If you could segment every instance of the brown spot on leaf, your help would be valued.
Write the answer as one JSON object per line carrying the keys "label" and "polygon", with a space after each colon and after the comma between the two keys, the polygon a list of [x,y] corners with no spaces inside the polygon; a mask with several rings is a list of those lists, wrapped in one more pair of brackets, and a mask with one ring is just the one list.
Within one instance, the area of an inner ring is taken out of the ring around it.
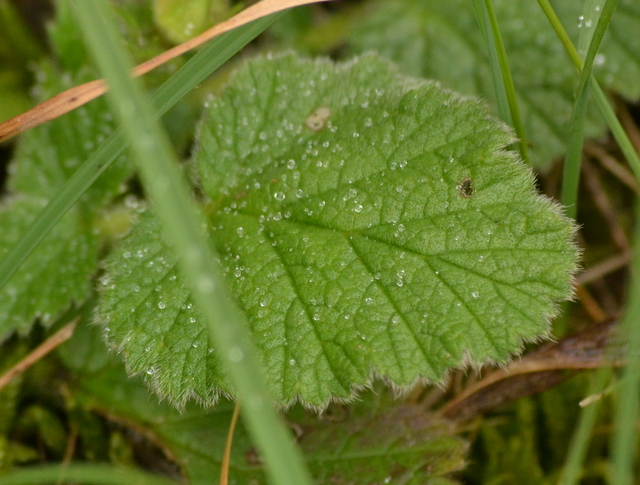
{"label": "brown spot on leaf", "polygon": [[310,129],[315,132],[322,130],[331,113],[330,108],[326,106],[322,106],[313,111],[307,118],[305,121],[305,125]]}

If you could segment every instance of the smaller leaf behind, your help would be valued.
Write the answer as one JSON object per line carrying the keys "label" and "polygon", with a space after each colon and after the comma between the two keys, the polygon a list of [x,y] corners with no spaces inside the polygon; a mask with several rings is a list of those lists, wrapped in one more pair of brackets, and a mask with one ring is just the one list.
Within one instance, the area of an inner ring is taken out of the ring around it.
{"label": "smaller leaf behind", "polygon": [[[48,236],[46,240],[20,268],[0,293],[0,342],[15,332],[25,336],[30,330],[35,318],[40,318],[42,323],[47,326],[51,324],[71,302],[84,300],[91,290],[90,277],[96,270],[99,245],[99,236],[88,231],[78,210],[74,209],[65,216]],[[4,202],[0,207],[0,259],[15,244],[28,225],[47,202],[43,199],[20,196]]]}
{"label": "smaller leaf behind", "polygon": [[[471,95],[480,95],[492,101],[495,92],[486,59],[485,45],[473,11],[473,2],[458,0],[443,2],[416,2],[412,0],[384,0],[370,3],[365,15],[358,18],[349,40],[350,51],[355,54],[373,50],[398,64],[405,73],[439,80],[446,87]],[[548,21],[537,3],[524,0],[493,0],[494,6],[510,63],[526,133],[528,137],[532,165],[541,169],[549,168],[555,157],[564,154],[578,77]],[[640,94],[638,79],[640,43],[639,37],[625,34],[640,29],[640,9],[634,0],[621,0],[594,66],[594,75],[607,87],[635,100]],[[571,36],[577,41],[583,2],[553,0],[553,7]],[[584,131],[590,137],[600,136],[604,131],[605,125],[599,116],[589,114]]]}
{"label": "smaller leaf behind", "polygon": [[[277,401],[285,406],[298,399],[310,406],[324,407],[331,398],[349,399],[377,374],[403,388],[421,379],[440,380],[450,367],[494,361],[503,362],[520,349],[522,341],[545,336],[558,300],[569,297],[578,254],[572,242],[573,228],[553,204],[535,193],[531,171],[501,149],[512,141],[511,135],[478,102],[460,97],[432,83],[401,77],[386,63],[372,56],[337,65],[325,60],[311,61],[287,55],[255,60],[237,72],[230,87],[209,106],[200,130],[193,166],[208,200],[209,229],[237,300],[247,316]],[[107,274],[98,314],[112,347],[122,351],[131,373],[145,373],[156,391],[181,405],[191,396],[212,404],[220,392],[232,392],[209,346],[205,330],[176,269],[176,259],[163,240],[157,220],[148,215],[107,261]]]}
{"label": "smaller leaf behind", "polygon": [[[49,326],[73,301],[82,302],[90,293],[92,284],[91,279],[98,269],[98,253],[106,232],[109,217],[104,208],[125,189],[123,181],[132,173],[127,156],[118,159],[109,170],[92,185],[80,200],[64,217],[0,292],[0,342],[16,331],[21,334],[28,333],[36,317]],[[106,109],[106,100],[97,100],[60,118],[31,130],[20,138],[13,158],[8,167],[7,190],[9,194],[0,204],[0,260],[14,246],[46,204],[70,178],[92,151],[114,132],[114,123]],[[43,60],[37,65],[35,75],[38,82],[33,89],[34,96],[40,100],[46,99],[76,84],[95,78],[90,68],[83,64],[82,56],[68,47],[73,40],[61,35],[70,24],[63,7],[52,27],[54,45],[63,57],[58,62],[74,71],[58,69],[51,61]]]}

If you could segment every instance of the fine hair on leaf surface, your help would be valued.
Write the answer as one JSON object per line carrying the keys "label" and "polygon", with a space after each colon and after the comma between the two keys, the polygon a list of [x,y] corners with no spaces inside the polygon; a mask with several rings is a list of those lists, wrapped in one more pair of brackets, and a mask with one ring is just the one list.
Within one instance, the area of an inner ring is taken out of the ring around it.
{"label": "fine hair on leaf surface", "polygon": [[[546,337],[558,302],[572,296],[571,284],[578,253],[573,242],[574,226],[551,201],[535,193],[533,173],[504,148],[514,140],[512,134],[477,101],[446,91],[434,83],[401,76],[389,64],[371,55],[340,64],[285,54],[257,58],[241,67],[221,95],[207,103],[191,165],[194,181],[200,185],[210,233],[235,298],[247,318],[277,404],[287,406],[297,401],[320,410],[332,399],[349,400],[376,375],[401,390],[421,381],[440,382],[450,368],[491,362],[504,363],[527,342]],[[107,261],[96,320],[103,325],[108,344],[122,354],[130,372],[143,375],[154,391],[181,407],[191,398],[213,405],[221,394],[234,393],[217,360],[200,317],[181,278],[173,252],[162,236],[157,218],[148,212]]]}

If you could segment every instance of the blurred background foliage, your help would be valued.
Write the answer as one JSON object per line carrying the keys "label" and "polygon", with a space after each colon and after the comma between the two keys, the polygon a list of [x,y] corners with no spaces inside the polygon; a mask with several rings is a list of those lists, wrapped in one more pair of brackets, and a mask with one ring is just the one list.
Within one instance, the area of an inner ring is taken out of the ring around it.
{"label": "blurred background foliage", "polygon": [[[90,326],[94,302],[91,292],[60,315],[48,330],[37,323],[27,337],[10,336],[1,344],[0,375],[56,330],[76,316],[82,317],[73,338],[0,391],[0,471],[27,464],[84,460],[137,466],[178,479],[185,477],[192,483],[204,483],[217,474],[233,405],[227,401],[208,411],[193,404],[182,414],[155,399],[137,379],[128,379],[118,358],[107,354],[97,330]],[[588,373],[579,374],[543,393],[514,401],[465,422],[448,423],[431,414],[481,376],[482,372],[462,371],[452,374],[445,389],[419,388],[409,396],[394,399],[391,391],[380,385],[363,394],[357,405],[332,405],[320,418],[297,407],[288,411],[288,418],[307,454],[312,471],[321,465],[327,447],[343,445],[368,427],[384,426],[381,416],[388,416],[430,444],[421,451],[432,456],[429,483],[507,484],[511,483],[556,484],[590,378]],[[493,102],[493,88],[481,37],[470,1],[352,0],[298,8],[290,12],[165,116],[163,120],[179,153],[187,159],[202,104],[221,89],[234,65],[258,51],[295,49],[303,53],[342,59],[372,50],[390,58],[407,74],[439,80],[444,87]],[[633,220],[633,200],[640,190],[594,109],[589,113],[578,219],[585,271],[577,277],[577,298],[554,323],[554,336],[560,337],[596,323],[619,318],[623,306],[631,247],[629,236]],[[510,59],[541,190],[552,198],[559,195],[562,158],[577,76],[535,2],[499,0],[494,1]],[[17,115],[52,93],[43,89],[49,75],[63,80],[60,86],[95,76],[66,0],[0,0],[0,122]],[[227,18],[251,3],[226,0],[113,0],[122,39],[139,63]],[[627,133],[639,149],[640,37],[630,33],[640,31],[640,6],[632,0],[622,0],[596,64],[596,74],[614,102]],[[599,415],[583,473],[582,484],[606,483],[613,404],[608,397]],[[237,430],[231,464],[236,483],[262,483],[261,463],[242,427]],[[139,202],[122,203],[125,197],[142,196],[134,175],[121,186],[121,199],[104,222],[112,241],[127,228]],[[553,5],[576,41],[582,1],[555,1]],[[4,197],[9,197],[4,181],[9,163],[22,141],[13,139],[0,145],[0,172]],[[152,91],[185,61],[180,58],[144,78]],[[420,422],[412,412],[431,416],[419,429],[409,424]],[[378,460],[385,453],[377,450],[367,459]],[[389,473],[391,484],[407,479]],[[346,434],[333,443],[326,435]],[[365,474],[352,483],[367,483]]]}

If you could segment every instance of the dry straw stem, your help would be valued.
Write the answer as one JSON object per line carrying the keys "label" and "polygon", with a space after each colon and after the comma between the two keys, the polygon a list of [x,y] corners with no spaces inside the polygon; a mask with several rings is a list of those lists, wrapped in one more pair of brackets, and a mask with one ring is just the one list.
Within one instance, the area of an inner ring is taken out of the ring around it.
{"label": "dry straw stem", "polygon": [[35,349],[21,361],[14,366],[0,378],[0,389],[6,386],[14,378],[26,370],[71,337],[74,331],[79,318],[78,317],[50,337]]}
{"label": "dry straw stem", "polygon": [[236,401],[233,412],[229,427],[229,429],[225,446],[223,458],[221,465],[221,472],[219,484],[222,485],[229,485],[229,473],[231,458],[231,454],[233,438],[234,433],[240,412],[240,405],[239,401]]}
{"label": "dry straw stem", "polygon": [[[59,94],[26,112],[0,124],[0,142],[60,116],[77,108],[104,94],[107,90],[104,80],[95,80],[70,89]],[[133,69],[132,74],[136,77],[147,73],[163,64],[216,37],[248,23],[278,12],[295,7],[315,3],[325,2],[330,0],[264,0],[244,10],[228,20],[216,25],[199,35],[139,65]]]}

